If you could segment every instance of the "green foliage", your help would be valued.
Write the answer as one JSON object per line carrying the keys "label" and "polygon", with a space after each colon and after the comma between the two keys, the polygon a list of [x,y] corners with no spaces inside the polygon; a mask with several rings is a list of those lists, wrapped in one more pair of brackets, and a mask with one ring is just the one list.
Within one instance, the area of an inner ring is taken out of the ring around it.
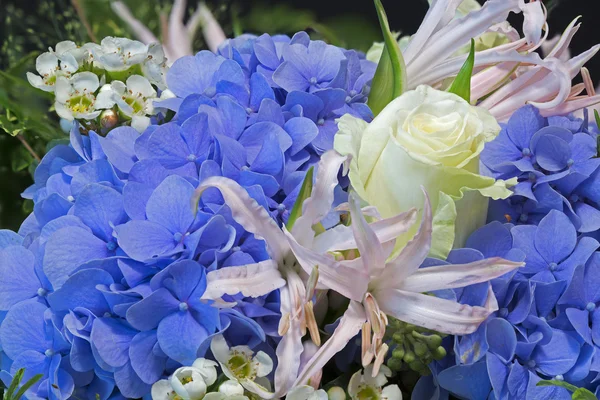
{"label": "green foliage", "polygon": [[290,231],[296,221],[302,214],[302,206],[305,200],[311,195],[313,186],[313,179],[314,167],[310,167],[307,172],[299,193],[292,209],[290,213],[286,227]]}
{"label": "green foliage", "polygon": [[465,62],[451,86],[448,90],[451,93],[453,93],[461,97],[465,100],[470,103],[471,93],[471,80],[473,72],[475,57],[475,41],[471,38],[471,45],[470,52]]}
{"label": "green foliage", "polygon": [[4,400],[18,400],[22,398],[27,390],[42,378],[44,375],[40,374],[34,376],[22,385],[18,391],[17,390],[22,381],[24,375],[25,369],[22,368],[17,371],[10,385],[4,394]]}
{"label": "green foliage", "polygon": [[570,392],[572,392],[572,400],[598,400],[596,396],[591,392],[587,389],[583,388],[579,388],[573,385],[563,381],[555,380],[543,380],[539,382],[538,381],[537,386],[554,386],[561,387],[566,389]]}
{"label": "green foliage", "polygon": [[381,28],[384,38],[384,49],[373,79],[369,97],[368,104],[375,116],[382,110],[393,100],[402,94],[406,86],[406,66],[399,47],[395,37],[390,30],[388,20],[380,0],[374,0],[378,15]]}

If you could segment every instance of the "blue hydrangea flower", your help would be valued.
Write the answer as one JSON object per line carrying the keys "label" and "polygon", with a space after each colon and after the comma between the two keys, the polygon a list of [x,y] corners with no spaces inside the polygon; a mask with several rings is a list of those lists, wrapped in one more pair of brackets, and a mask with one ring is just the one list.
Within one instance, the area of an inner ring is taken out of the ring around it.
{"label": "blue hydrangea flower", "polygon": [[587,233],[594,232],[600,229],[600,198],[596,195],[594,181],[598,179],[600,163],[597,152],[596,135],[588,126],[587,120],[577,120],[567,117],[543,118],[534,106],[525,106],[515,112],[495,140],[487,144],[481,155],[482,168],[492,177],[504,179],[518,178],[518,184],[514,187],[515,195],[507,200],[492,202],[489,218],[519,224],[537,224],[543,216],[553,209],[563,212],[569,216],[578,232]]}
{"label": "blue hydrangea flower", "polygon": [[[494,221],[473,233],[466,243],[470,248],[454,250],[449,255],[449,262],[465,262],[491,256],[500,256],[515,260],[525,260],[526,266],[517,271],[493,280],[491,286],[498,303],[498,311],[492,314],[475,333],[444,342],[449,356],[431,365],[432,377],[422,378],[413,394],[413,399],[419,399],[418,395],[427,394],[436,399],[446,399],[449,393],[465,398],[528,399],[550,398],[567,399],[571,397],[566,389],[554,387],[536,387],[537,382],[543,379],[559,379],[594,390],[596,385],[592,383],[597,374],[594,364],[596,348],[591,335],[595,307],[594,290],[586,291],[583,281],[585,269],[586,262],[591,265],[597,257],[594,252],[599,246],[598,242],[588,237],[579,237],[568,217],[553,209],[537,226],[504,224]],[[488,284],[480,284],[453,291],[457,301],[471,305],[483,305]],[[426,264],[436,265],[444,261],[429,259]],[[556,265],[553,271],[548,266],[555,261]],[[570,313],[578,328],[569,320]],[[473,379],[465,380],[460,378],[469,375]],[[591,274],[589,288],[593,287]]]}

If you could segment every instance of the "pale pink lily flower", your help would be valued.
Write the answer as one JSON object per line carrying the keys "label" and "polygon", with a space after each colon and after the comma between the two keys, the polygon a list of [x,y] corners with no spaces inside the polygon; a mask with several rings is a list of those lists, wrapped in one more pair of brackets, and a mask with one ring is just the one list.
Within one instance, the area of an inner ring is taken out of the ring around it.
{"label": "pale pink lily flower", "polygon": [[[170,66],[177,59],[187,55],[193,55],[192,41],[197,29],[201,27],[206,43],[211,51],[216,51],[219,45],[225,41],[226,37],[222,29],[207,6],[202,1],[185,25],[183,21],[185,16],[187,0],[175,0],[167,23],[162,25],[163,48]],[[161,42],[145,25],[135,18],[127,6],[121,1],[114,1],[110,4],[113,10],[130,28],[141,42],[147,44]]]}
{"label": "pale pink lily flower", "polygon": [[[432,214],[429,199],[426,193],[422,221],[416,236],[396,255],[390,256],[396,240],[381,241],[367,222],[354,195],[350,194],[350,209],[353,233],[360,257],[353,260],[339,261],[343,265],[348,265],[368,275],[369,283],[361,301],[352,299],[335,332],[298,376],[295,385],[302,384],[338,352],[362,329],[362,361],[365,366],[374,361],[374,375],[382,364],[389,348],[383,341],[389,315],[399,320],[447,334],[462,335],[472,333],[499,306],[490,287],[485,307],[474,307],[422,293],[445,289],[459,288],[493,279],[525,264],[505,260],[497,257],[460,265],[446,265],[437,267],[419,268],[431,250]],[[317,254],[294,243],[292,248],[301,263],[312,265],[318,263],[319,267],[327,263],[327,255]]]}
{"label": "pale pink lily flower", "polygon": [[[439,87],[446,79],[456,76],[466,59],[466,54],[456,56],[456,51],[466,45],[470,40],[486,32],[499,32],[504,34],[511,42],[476,53],[472,80],[471,100],[475,103],[493,93],[491,97],[483,101],[480,105],[487,108],[500,121],[506,121],[515,110],[528,103],[540,108],[544,115],[566,114],[597,103],[600,99],[591,95],[580,97],[576,92],[577,87],[571,89],[571,81],[579,72],[584,64],[599,50],[597,46],[574,58],[568,56],[568,45],[579,27],[574,20],[544,59],[534,52],[540,47],[549,48],[546,44],[548,29],[546,22],[546,11],[541,1],[532,0],[527,3],[523,0],[488,0],[480,10],[473,11],[463,18],[452,18],[460,0],[437,0],[432,6],[404,54],[407,67],[408,87],[414,88],[422,84]],[[518,33],[507,24],[506,19],[510,12],[523,13],[524,17],[523,31],[526,37],[521,38]]]}
{"label": "pale pink lily flower", "polygon": [[[420,292],[465,286],[490,280],[522,265],[498,258],[489,259],[470,264],[419,269],[430,249],[432,216],[429,201],[425,203],[423,223],[416,237],[391,261],[386,260],[393,249],[397,237],[407,232],[416,221],[417,211],[413,209],[391,218],[367,223],[363,214],[378,215],[372,208],[361,210],[353,197],[349,206],[353,223],[351,227],[339,225],[318,235],[312,229],[331,209],[338,171],[346,159],[333,150],[324,154],[317,168],[316,182],[310,197],[303,202],[303,214],[295,223],[291,231],[280,229],[270,215],[237,183],[224,177],[213,177],[204,181],[196,191],[196,201],[208,187],[219,189],[231,211],[234,219],[248,231],[265,240],[271,259],[260,263],[208,272],[205,299],[218,299],[224,294],[242,293],[246,296],[260,296],[280,287],[281,292],[281,312],[280,333],[283,337],[277,348],[278,366],[275,372],[275,393],[257,393],[267,399],[280,397],[293,387],[306,383],[319,372],[329,359],[344,347],[363,327],[372,327],[375,336],[366,338],[371,354],[380,365],[387,350],[382,341],[388,314],[405,321],[446,333],[463,334],[473,332],[488,315],[498,308],[492,292],[485,307],[472,307],[426,295]],[[317,287],[333,290],[352,301],[333,335],[300,370],[300,360],[302,352],[303,326],[307,327],[315,344],[320,344],[312,312],[312,296]],[[353,249],[358,249],[362,257],[340,261],[341,252],[356,253]],[[371,362],[366,353],[363,361]]]}

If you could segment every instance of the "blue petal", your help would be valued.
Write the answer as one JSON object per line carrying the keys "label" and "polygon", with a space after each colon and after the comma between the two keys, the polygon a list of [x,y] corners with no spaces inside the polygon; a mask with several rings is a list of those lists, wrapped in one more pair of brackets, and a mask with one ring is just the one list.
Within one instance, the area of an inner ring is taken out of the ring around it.
{"label": "blue petal", "polygon": [[259,122],[246,129],[239,138],[239,143],[242,144],[246,152],[248,163],[253,164],[265,142],[270,138],[274,138],[275,142],[279,144],[280,149],[284,152],[293,145],[292,139],[284,129],[275,123],[269,122]]}
{"label": "blue petal", "polygon": [[78,216],[86,226],[90,227],[95,236],[102,239],[106,242],[112,241],[113,227],[126,221],[127,217],[124,210],[122,195],[117,191],[109,187],[98,184],[90,184],[81,192],[73,209],[73,215]]}
{"label": "blue petal", "polygon": [[154,160],[158,161],[163,167],[170,169],[180,168],[190,162],[186,159],[192,153],[180,134],[181,129],[176,123],[168,123],[158,127],[152,134],[148,140],[148,151]]}
{"label": "blue petal", "polygon": [[74,196],[77,196],[84,188],[86,186],[91,183],[103,183],[116,188],[122,187],[122,183],[117,176],[111,164],[106,160],[95,160],[80,167],[73,177],[71,184],[71,189]]}
{"label": "blue petal", "polygon": [[0,337],[3,352],[9,357],[14,360],[22,353],[28,350],[34,350],[38,352],[43,353],[51,347],[51,342],[45,338],[45,325],[44,314],[47,309],[44,305],[34,300],[28,300],[20,303],[12,307],[4,319],[0,328]]}
{"label": "blue petal", "polygon": [[541,167],[548,171],[557,172],[567,167],[567,163],[571,158],[571,150],[568,143],[561,139],[553,135],[544,135],[538,141],[536,149],[536,161]]}
{"label": "blue petal", "polygon": [[123,173],[129,173],[129,172],[137,159],[134,148],[135,142],[140,135],[134,128],[128,127],[118,127],[118,128],[111,130],[106,137],[100,141],[103,150],[111,164]]}
{"label": "blue petal", "polygon": [[567,308],[565,312],[570,322],[577,332],[588,344],[592,344],[592,337],[590,325],[590,313],[586,310],[581,310],[574,308]]}
{"label": "blue petal", "polygon": [[162,376],[166,366],[167,357],[158,357],[153,353],[153,349],[157,342],[157,338],[156,331],[150,331],[146,332],[141,332],[133,338],[129,352],[132,367],[141,380],[148,384],[152,384],[159,380]]}
{"label": "blue petal", "polygon": [[185,56],[177,59],[168,71],[166,81],[170,90],[179,97],[185,97],[192,94],[202,94],[210,87],[212,78],[220,66],[225,60],[224,58],[207,51],[201,51],[195,56]]}
{"label": "blue petal", "polygon": [[98,269],[89,269],[80,271],[74,274],[63,284],[61,288],[48,296],[48,301],[51,307],[55,311],[66,311],[81,307],[85,308],[97,315],[101,315],[105,312],[109,311],[108,305],[104,297],[100,292],[96,290],[96,285],[109,285],[113,283],[111,275],[105,271]]}
{"label": "blue petal", "polygon": [[508,121],[507,130],[508,135],[512,141],[520,149],[524,149],[529,147],[532,136],[538,131],[546,125],[546,121],[535,107],[531,106],[526,106],[516,110]]}
{"label": "blue petal", "polygon": [[128,327],[124,324],[117,320],[112,318],[97,318],[93,324],[91,335],[91,340],[101,360],[110,366],[116,368],[123,366],[129,362],[129,349],[131,342],[137,331]]}
{"label": "blue petal", "polygon": [[127,223],[116,228],[119,246],[131,258],[138,261],[145,261],[162,255],[175,249],[177,245],[172,232],[160,225],[150,221],[141,221],[135,220]]}
{"label": "blue petal", "polygon": [[482,361],[471,365],[459,365],[451,367],[443,371],[438,375],[438,379],[440,386],[454,394],[467,399],[486,399],[491,389],[491,384],[488,377],[488,373],[485,362]]}
{"label": "blue petal", "polygon": [[517,344],[517,340],[514,329],[508,321],[498,318],[488,320],[487,327],[487,341],[489,345],[489,351],[497,355],[506,362],[510,362],[514,356]]}
{"label": "blue petal", "polygon": [[284,125],[284,129],[292,139],[292,145],[289,150],[289,154],[292,156],[296,154],[303,149],[315,139],[319,132],[318,128],[313,121],[307,118],[299,117],[295,117],[288,120]]}
{"label": "blue petal", "polygon": [[30,299],[37,296],[37,292],[41,285],[35,274],[34,266],[35,260],[33,253],[23,247],[17,246],[10,246],[0,251],[0,310],[7,311],[16,304],[22,301]]}
{"label": "blue petal", "polygon": [[197,162],[203,161],[199,158],[205,157],[209,150],[211,141],[212,139],[208,127],[208,119],[207,115],[202,113],[203,114],[197,114],[191,117],[184,122],[181,127],[181,133],[191,153],[198,159]]}
{"label": "blue petal", "polygon": [[128,399],[142,398],[148,395],[151,389],[151,385],[144,382],[137,375],[129,362],[115,372],[114,376],[115,382],[120,391],[121,395]]}
{"label": "blue petal", "polygon": [[66,215],[69,211],[73,204],[58,194],[54,193],[49,195],[48,197],[34,205],[34,211],[35,217],[40,227],[42,227],[51,221],[62,216]]}
{"label": "blue petal", "polygon": [[542,373],[549,376],[554,376],[567,373],[576,363],[579,353],[580,346],[576,339],[561,330],[554,329],[551,342],[544,346],[538,346],[532,355],[536,362],[536,368]]}
{"label": "blue petal", "polygon": [[0,229],[0,250],[9,246],[21,246],[23,242],[23,237],[16,233],[10,230],[6,229]]}
{"label": "blue petal", "polygon": [[192,316],[190,312],[184,311],[179,311],[168,316],[160,322],[157,333],[158,341],[164,353],[174,360],[186,365],[192,364],[196,359],[198,349],[208,334],[204,327],[197,322]]}
{"label": "blue petal", "polygon": [[194,193],[195,188],[185,179],[177,175],[173,175],[165,179],[154,191],[147,202],[146,209],[146,213],[148,220],[156,223],[166,228],[173,234],[178,233],[185,234],[191,226],[194,219],[194,215],[190,203]]}
{"label": "blue petal", "polygon": [[261,104],[264,99],[269,99],[274,100],[275,98],[273,90],[266,79],[262,74],[258,73],[254,73],[250,79],[250,98],[249,105],[252,110],[258,111]]}
{"label": "blue petal", "polygon": [[92,260],[103,259],[110,256],[110,253],[106,243],[96,237],[87,230],[74,226],[61,229],[54,234],[46,243],[46,247],[43,264],[43,269],[45,274],[55,289],[58,289],[68,279],[69,275],[81,265]]}
{"label": "blue petal", "polygon": [[578,230],[579,232],[584,233],[594,232],[600,229],[600,210],[585,203],[581,202],[575,204],[574,208],[577,215],[581,220],[582,223]]}
{"label": "blue petal", "polygon": [[301,91],[294,91],[289,93],[288,92],[283,110],[288,111],[297,105],[301,106],[302,112],[302,116],[317,122],[320,114],[326,105],[323,102],[318,96]]}
{"label": "blue petal", "polygon": [[562,213],[553,209],[547,216],[543,218],[538,227],[535,237],[535,247],[543,258],[549,263],[559,263],[568,257],[575,248],[577,241],[577,234],[575,229],[569,219]]}
{"label": "blue petal", "polygon": [[[480,362],[486,365],[489,376],[489,380],[491,380],[491,384],[496,399],[508,399],[508,379],[510,372],[510,368],[499,357],[492,353],[488,353],[485,362]],[[485,399],[487,397],[484,396],[479,398]]]}
{"label": "blue petal", "polygon": [[132,326],[141,331],[145,331],[155,329],[164,318],[173,313],[179,310],[180,301],[174,297],[166,288],[160,288],[147,297],[131,306],[127,311],[127,320]]}
{"label": "blue petal", "polygon": [[590,345],[583,345],[576,364],[565,376],[565,379],[571,382],[576,382],[581,381],[586,378],[589,374],[591,365],[595,352],[595,348]]}

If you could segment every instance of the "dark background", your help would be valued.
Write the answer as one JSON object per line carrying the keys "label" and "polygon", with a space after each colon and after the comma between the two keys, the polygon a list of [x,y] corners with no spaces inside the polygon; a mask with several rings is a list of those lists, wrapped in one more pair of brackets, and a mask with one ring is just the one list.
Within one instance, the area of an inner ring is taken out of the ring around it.
{"label": "dark background", "polygon": [[[234,18],[238,20],[242,30],[254,33],[292,33],[298,30],[308,29],[320,34],[329,29],[344,45],[366,51],[374,40],[381,40],[377,17],[372,0],[206,0],[227,33],[231,35],[235,28]],[[82,43],[89,40],[73,6],[77,2],[89,7],[89,17],[96,30],[99,38],[107,35],[107,28],[119,21],[111,13],[108,0],[0,0],[0,70],[7,70],[28,54],[38,54],[61,40],[70,39]],[[27,169],[15,170],[15,160],[21,159],[22,145],[17,139],[8,135],[0,130],[0,228],[17,229],[21,221],[31,210],[31,203],[23,203],[20,194],[32,181],[30,173]],[[573,55],[579,54],[600,42],[600,0],[544,0],[550,11],[549,19],[550,37],[560,33],[575,17],[580,16],[582,25],[571,46]],[[414,34],[428,8],[427,0],[383,0],[392,31],[400,31],[404,34]],[[152,29],[157,30],[158,21],[156,9],[167,9],[172,0],[126,0],[129,4],[137,2],[138,6],[131,10]],[[587,64],[597,85],[600,81],[600,54]],[[39,139],[35,132],[27,132],[27,138],[39,147],[43,155],[46,141]],[[510,22],[518,29],[522,23],[522,16],[512,16]],[[194,43],[198,51],[203,47],[202,38],[198,37]],[[188,0],[188,5],[191,10],[198,0]],[[33,58],[30,63],[24,70],[33,68]],[[127,36],[127,31],[121,31],[117,36]]]}

